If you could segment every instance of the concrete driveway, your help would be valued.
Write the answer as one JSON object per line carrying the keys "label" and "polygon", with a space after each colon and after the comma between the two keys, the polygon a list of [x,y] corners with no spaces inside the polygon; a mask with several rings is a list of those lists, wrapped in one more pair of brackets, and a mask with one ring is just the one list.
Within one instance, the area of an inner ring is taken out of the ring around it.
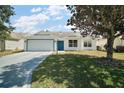
{"label": "concrete driveway", "polygon": [[39,65],[37,64],[40,64],[46,57],[52,53],[53,52],[21,52],[23,53],[19,53],[6,56],[2,57],[0,57],[0,87],[4,88],[13,87],[30,87],[32,72],[32,70],[35,70],[33,69]]}

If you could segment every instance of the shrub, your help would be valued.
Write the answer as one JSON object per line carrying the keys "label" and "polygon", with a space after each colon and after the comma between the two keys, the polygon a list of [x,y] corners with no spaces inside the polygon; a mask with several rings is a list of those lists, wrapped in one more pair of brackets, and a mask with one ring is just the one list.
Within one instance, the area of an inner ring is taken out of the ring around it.
{"label": "shrub", "polygon": [[101,46],[97,46],[97,50],[101,51],[102,49],[102,47]]}
{"label": "shrub", "polygon": [[105,50],[107,50],[107,44],[105,44],[104,47]]}
{"label": "shrub", "polygon": [[115,48],[116,52],[124,52],[124,46],[116,46],[116,50]]}

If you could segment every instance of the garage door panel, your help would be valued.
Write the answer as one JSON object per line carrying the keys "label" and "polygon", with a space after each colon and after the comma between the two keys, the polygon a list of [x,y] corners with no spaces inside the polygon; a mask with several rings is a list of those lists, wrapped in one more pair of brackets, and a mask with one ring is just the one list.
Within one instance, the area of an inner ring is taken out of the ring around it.
{"label": "garage door panel", "polygon": [[28,40],[28,50],[31,51],[49,51],[53,50],[53,40]]}

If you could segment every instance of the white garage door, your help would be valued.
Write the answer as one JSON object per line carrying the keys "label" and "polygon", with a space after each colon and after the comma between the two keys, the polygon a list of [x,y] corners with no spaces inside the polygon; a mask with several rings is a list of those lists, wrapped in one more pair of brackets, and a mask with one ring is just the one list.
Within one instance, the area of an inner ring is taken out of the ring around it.
{"label": "white garage door", "polygon": [[50,51],[54,50],[53,40],[28,40],[27,45],[27,50],[30,51]]}

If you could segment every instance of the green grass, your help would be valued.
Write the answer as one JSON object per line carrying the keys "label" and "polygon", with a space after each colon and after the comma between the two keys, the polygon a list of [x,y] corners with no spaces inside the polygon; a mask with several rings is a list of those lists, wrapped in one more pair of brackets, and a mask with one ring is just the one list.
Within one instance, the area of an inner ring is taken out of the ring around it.
{"label": "green grass", "polygon": [[59,88],[59,87],[64,88],[84,88],[105,87],[124,87],[124,53],[114,53],[114,58],[119,60],[117,61],[121,62],[121,64],[117,66],[111,66],[113,65],[107,66],[99,64],[99,62],[104,62],[105,60],[104,58],[100,58],[104,56],[105,56],[105,52],[97,51],[70,51],[72,52],[67,52],[63,54],[59,54],[57,55],[55,54],[50,56],[41,64],[37,67],[33,73],[32,80],[32,87],[36,87]]}
{"label": "green grass", "polygon": [[[76,54],[87,55],[91,56],[102,57],[106,57],[106,52],[102,51],[69,51],[65,53]],[[123,60],[124,60],[124,53],[120,53],[116,52],[113,54],[114,59]]]}
{"label": "green grass", "polygon": [[18,50],[12,51],[13,50],[8,50],[6,51],[0,52],[0,57],[3,56],[12,54],[20,52],[22,52],[22,50]]}

